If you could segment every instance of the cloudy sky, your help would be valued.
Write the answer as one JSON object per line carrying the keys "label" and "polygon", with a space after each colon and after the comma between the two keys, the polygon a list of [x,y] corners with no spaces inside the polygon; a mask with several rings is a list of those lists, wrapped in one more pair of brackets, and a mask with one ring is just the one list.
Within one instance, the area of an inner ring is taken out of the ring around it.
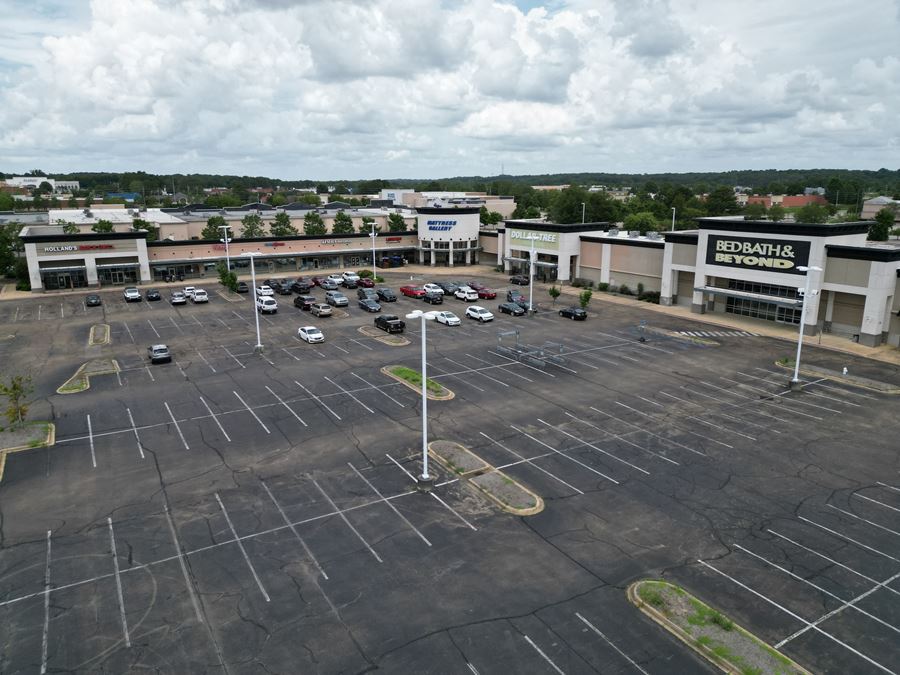
{"label": "cloudy sky", "polygon": [[482,175],[585,171],[638,172],[723,170],[750,168],[898,168],[900,164],[900,0],[755,0],[751,3],[723,0],[247,0],[0,0],[0,172],[134,170],[264,175],[289,179],[340,179]]}

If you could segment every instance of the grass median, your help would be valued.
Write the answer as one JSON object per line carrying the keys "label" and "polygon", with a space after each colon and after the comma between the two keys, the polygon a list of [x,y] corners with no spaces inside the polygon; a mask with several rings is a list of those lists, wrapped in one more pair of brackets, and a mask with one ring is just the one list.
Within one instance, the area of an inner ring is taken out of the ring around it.
{"label": "grass median", "polygon": [[[399,381],[412,389],[421,393],[422,387],[422,376],[420,372],[409,367],[398,365],[393,365],[382,368],[382,372]],[[426,391],[429,399],[446,400],[454,398],[455,394],[450,390],[431,378],[428,378],[426,384]]]}

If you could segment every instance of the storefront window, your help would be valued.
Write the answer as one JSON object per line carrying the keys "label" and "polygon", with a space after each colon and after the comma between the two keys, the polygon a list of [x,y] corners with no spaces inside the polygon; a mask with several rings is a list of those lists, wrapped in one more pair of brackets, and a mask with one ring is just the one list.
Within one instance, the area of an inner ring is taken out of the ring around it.
{"label": "storefront window", "polygon": [[43,288],[47,290],[61,290],[87,287],[86,272],[82,267],[81,269],[70,269],[64,270],[42,269],[40,273]]}
{"label": "storefront window", "polygon": [[102,286],[107,285],[125,285],[137,283],[139,276],[139,265],[134,265],[112,266],[107,267],[98,265],[97,271],[99,284]]}

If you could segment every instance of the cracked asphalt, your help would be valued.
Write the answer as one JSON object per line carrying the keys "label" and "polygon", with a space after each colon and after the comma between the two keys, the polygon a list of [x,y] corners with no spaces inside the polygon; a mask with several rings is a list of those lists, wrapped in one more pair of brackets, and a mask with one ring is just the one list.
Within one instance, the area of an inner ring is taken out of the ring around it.
{"label": "cracked asphalt", "polygon": [[[624,590],[634,580],[650,577],[678,582],[814,672],[900,672],[900,494],[897,399],[830,381],[806,382],[802,392],[787,392],[788,373],[773,365],[792,345],[765,337],[722,337],[716,347],[650,334],[640,343],[639,321],[670,330],[704,329],[702,324],[593,300],[587,322],[562,320],[549,303],[532,319],[498,315],[494,323],[427,327],[429,374],[457,393],[453,401],[429,403],[429,438],[461,442],[542,496],[547,508],[536,516],[516,518],[499,511],[462,482],[441,473],[433,494],[417,493],[411,478],[420,472],[421,420],[417,394],[378,372],[386,364],[419,365],[419,324],[408,323],[409,346],[391,348],[356,331],[373,320],[352,303],[347,316],[312,320],[279,295],[280,313],[260,318],[264,355],[256,355],[251,302],[229,302],[213,292],[209,306],[170,307],[166,302],[123,304],[119,291],[108,291],[102,308],[84,308],[80,296],[47,296],[0,304],[0,372],[31,372],[37,389],[31,415],[57,424],[57,446],[10,455],[0,490],[0,672],[319,673],[630,673],[715,672],[628,603]],[[123,372],[94,378],[87,392],[62,397],[54,392],[87,358],[114,355]],[[855,358],[806,347],[805,361],[900,382],[900,373]],[[555,364],[517,363],[498,351],[498,332],[518,329],[520,343],[563,357]],[[144,349],[156,341],[169,344],[176,362],[148,368]],[[110,347],[87,347],[88,328],[97,321],[111,325]],[[294,338],[298,325],[322,327],[327,342],[309,346]],[[405,297],[386,309],[402,315],[421,304]],[[442,307],[463,316],[464,303],[449,298]],[[408,277],[387,273],[395,290]]]}

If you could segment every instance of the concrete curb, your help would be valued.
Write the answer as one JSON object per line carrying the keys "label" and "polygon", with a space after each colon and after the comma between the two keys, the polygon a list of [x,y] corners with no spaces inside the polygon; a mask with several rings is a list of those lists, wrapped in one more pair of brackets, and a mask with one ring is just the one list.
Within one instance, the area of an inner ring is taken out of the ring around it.
{"label": "concrete curb", "polygon": [[[56,390],[56,394],[65,395],[80,393],[90,388],[90,378],[95,375],[114,374],[121,371],[119,364],[115,359],[111,359],[112,369],[89,372],[85,372],[91,361],[81,365],[74,375],[67,380]],[[69,383],[78,378],[83,378],[85,383],[85,387],[78,389],[74,389],[70,391],[63,391],[64,387]]]}
{"label": "concrete curb", "polygon": [[[394,375],[389,369],[397,366],[396,364],[392,366],[385,366],[381,368],[381,372],[389,377],[406,386],[421,396],[422,391],[421,387],[415,385],[398,376]],[[455,393],[443,385],[441,385],[446,393],[444,396],[439,396],[431,393],[426,389],[426,395],[429,400],[442,401],[446,401],[455,398]]]}
{"label": "concrete curb", "polygon": [[[799,371],[801,375],[817,378],[823,378],[857,388],[864,389],[878,393],[890,395],[900,395],[900,387],[867,378],[849,375],[845,376],[841,373],[822,368],[801,365]],[[788,371],[793,372],[793,366],[781,363],[776,361],[775,366]]]}
{"label": "concrete curb", "polygon": [[47,427],[47,434],[44,440],[41,444],[35,446],[29,445],[16,446],[8,448],[0,448],[0,482],[3,478],[7,455],[18,452],[31,449],[35,449],[43,447],[49,447],[55,444],[55,424],[51,422],[39,422],[34,424],[45,424]]}
{"label": "concrete curb", "polygon": [[[429,455],[433,458],[450,473],[461,478],[470,478],[481,474],[494,468],[479,456],[461,444],[450,441],[433,441],[428,443],[428,449]],[[459,449],[481,464],[477,468],[466,471],[461,471],[452,463],[444,457],[440,453],[433,444],[440,442],[454,445]]]}
{"label": "concrete curb", "polygon": [[383,331],[369,326],[361,326],[356,330],[361,334],[365,336],[376,340],[384,344],[397,347],[411,344],[410,340],[404,336],[399,334],[387,334]]}
{"label": "concrete curb", "polygon": [[[631,583],[626,590],[628,600],[641,611],[683,643],[729,675],[742,675],[742,670],[726,659],[719,656],[704,645],[697,643],[690,635],[660,612],[642,600],[637,593],[640,585],[648,581],[663,584],[673,589],[678,587],[673,584],[660,580],[650,580],[644,579]],[[812,673],[798,664],[794,661],[732,620],[734,629],[776,652],[789,662],[801,675],[812,675]],[[688,596],[697,600],[708,607],[705,603],[686,591],[684,591]]]}
{"label": "concrete curb", "polygon": [[[89,346],[97,346],[110,344],[111,338],[110,328],[108,324],[96,324],[91,326],[89,336]],[[100,340],[96,339],[96,334],[101,328],[105,333],[104,339]]]}

